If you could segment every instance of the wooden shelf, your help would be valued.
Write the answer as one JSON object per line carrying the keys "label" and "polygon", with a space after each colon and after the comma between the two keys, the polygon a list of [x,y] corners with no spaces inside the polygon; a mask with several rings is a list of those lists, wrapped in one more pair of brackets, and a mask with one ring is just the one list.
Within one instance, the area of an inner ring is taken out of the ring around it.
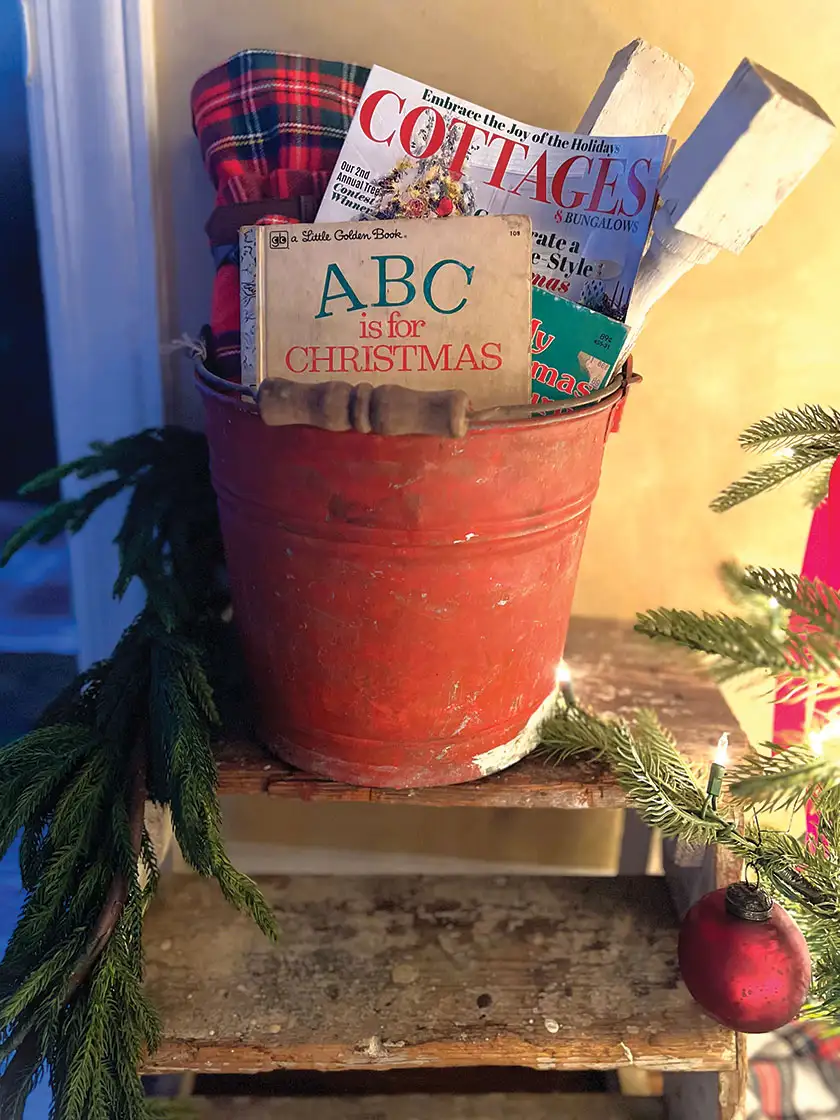
{"label": "wooden shelf", "polygon": [[536,1094],[485,1094],[466,1096],[408,1094],[403,1096],[317,1097],[285,1098],[223,1097],[212,1099],[191,1098],[189,1104],[195,1111],[196,1120],[294,1120],[417,1120],[423,1118],[438,1120],[594,1120],[664,1120],[663,1101],[653,1098],[636,1098],[602,1094]]}
{"label": "wooden shelf", "polygon": [[[734,878],[740,869],[720,850],[683,864],[665,844],[665,879],[278,877],[260,879],[260,887],[278,915],[281,943],[272,947],[249,919],[232,911],[213,882],[181,877],[165,880],[146,920],[147,987],[164,1020],[163,1040],[146,1071],[247,1074],[278,1070],[324,1070],[336,1076],[406,1077],[411,1069],[421,1071],[511,1066],[546,1071],[614,1069],[629,1065],[664,1072],[664,1100],[516,1092],[495,1096],[420,1096],[408,1085],[401,1096],[228,1098],[199,1101],[205,1120],[229,1115],[347,1120],[370,1117],[404,1120],[426,1114],[445,1120],[520,1116],[525,1120],[576,1120],[595,1115],[608,1120],[659,1120],[665,1107],[670,1120],[735,1120],[744,1100],[746,1069],[742,1040],[704,1015],[679,980],[676,962],[677,921],[670,899],[681,912],[703,892]],[[566,652],[580,699],[602,713],[629,716],[641,706],[656,709],[689,759],[705,767],[722,730],[729,731],[734,760],[747,746],[719,692],[694,661],[677,650],[634,635],[629,624],[576,619]],[[221,793],[332,801],[369,801],[440,806],[583,808],[622,806],[624,798],[609,774],[591,762],[554,768],[532,758],[496,776],[455,787],[400,791],[350,787],[291,769],[251,741],[230,740],[217,745]]]}
{"label": "wooden shelf", "polygon": [[736,1069],[735,1034],[707,1018],[679,981],[676,960],[676,921],[663,879],[309,878],[263,878],[259,884],[278,915],[281,945],[272,947],[249,919],[232,911],[214,884],[191,877],[166,880],[146,922],[147,986],[164,1022],[164,1038],[147,1071],[258,1072],[276,1068],[333,1070],[516,1065],[540,1069],[607,1069],[629,1064],[664,1071]]}
{"label": "wooden shelf", "polygon": [[[720,732],[729,731],[733,761],[746,749],[746,741],[716,686],[696,661],[677,648],[636,635],[628,623],[574,618],[567,645],[567,657],[580,700],[600,712],[626,716],[643,707],[653,708],[676,737],[685,756],[701,764],[709,764]],[[584,763],[553,768],[536,759],[528,759],[499,774],[463,785],[412,790],[386,790],[344,785],[298,771],[277,760],[256,742],[237,740],[218,743],[217,750],[221,794],[266,794],[270,796],[319,801],[363,801],[440,806],[459,806],[545,808],[609,808],[624,805],[624,796],[610,775],[597,765]]]}

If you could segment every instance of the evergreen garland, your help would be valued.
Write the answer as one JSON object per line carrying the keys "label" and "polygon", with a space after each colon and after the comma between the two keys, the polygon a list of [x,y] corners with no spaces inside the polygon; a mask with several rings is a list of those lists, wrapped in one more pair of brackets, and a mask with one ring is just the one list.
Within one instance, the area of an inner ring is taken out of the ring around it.
{"label": "evergreen garland", "polygon": [[726,487],[712,503],[712,510],[722,512],[805,473],[812,474],[808,495],[809,503],[815,507],[826,493],[828,478],[828,467],[840,454],[840,412],[814,405],[807,405],[793,409],[783,410],[748,427],[740,436],[741,447],[750,452],[774,452],[773,458]]}
{"label": "evergreen garland", "polygon": [[739,443],[743,449],[756,452],[784,451],[791,448],[831,443],[837,448],[834,457],[840,453],[840,411],[816,405],[805,405],[794,409],[786,409],[751,425],[740,434]]}
{"label": "evergreen garland", "polygon": [[155,853],[143,820],[146,799],[170,808],[174,833],[186,860],[201,875],[215,877],[229,902],[250,914],[268,936],[276,936],[273,916],[252,881],[236,872],[224,853],[211,735],[218,722],[215,696],[225,694],[218,666],[234,663],[230,630],[221,617],[227,602],[223,581],[223,552],[204,436],[171,427],[92,447],[92,454],[38,477],[25,489],[29,494],[74,474],[80,480],[105,478],[79,497],[56,501],[21,529],[5,546],[3,563],[28,541],[46,542],[64,532],[76,533],[102,504],[126,490],[130,495],[118,539],[120,566],[114,594],[121,597],[135,578],[146,591],[146,604],[110,657],[87,670],[49,707],[37,728],[0,751],[0,855],[5,853],[19,833],[24,905],[0,966],[0,1114],[4,1120],[21,1119],[26,1098],[48,1066],[55,1120],[148,1120],[161,1114],[159,1103],[145,1100],[137,1071],[144,1053],[155,1049],[161,1027],[143,991],[142,920],[158,881]]}
{"label": "evergreen garland", "polygon": [[[796,919],[807,940],[812,960],[812,989],[806,1015],[840,1024],[840,731],[833,753],[816,751],[807,732],[803,743],[762,744],[726,772],[726,808],[710,807],[705,788],[706,775],[695,774],[680,755],[675,742],[650,712],[640,712],[634,723],[602,719],[584,709],[572,708],[545,725],[539,750],[551,763],[593,754],[608,764],[631,804],[649,825],[687,844],[720,844],[755,867],[772,892]],[[831,699],[840,715],[840,594],[819,580],[810,580],[785,570],[725,564],[722,570],[723,584],[743,616],[661,608],[638,615],[636,630],[655,640],[672,642],[702,656],[718,681],[752,674],[784,689],[787,699]],[[773,453],[773,458],[726,488],[711,506],[722,511],[805,472],[813,472],[807,497],[812,507],[825,497],[830,469],[840,453],[840,411],[811,405],[778,413],[749,427],[740,438],[745,450]],[[786,810],[792,813],[810,803],[819,820],[819,838],[803,841],[783,831],[740,822],[743,811]]]}
{"label": "evergreen garland", "polygon": [[[811,999],[804,1012],[810,1017],[840,1019],[840,848],[835,830],[836,818],[820,799],[824,841],[814,849],[785,831],[740,824],[738,807],[772,804],[772,800],[748,784],[764,771],[764,752],[756,752],[741,765],[727,772],[731,797],[726,809],[711,809],[705,790],[705,777],[693,771],[680,754],[673,738],[662,728],[653,712],[641,711],[633,722],[603,719],[582,708],[571,708],[544,725],[540,752],[551,765],[592,756],[607,764],[632,805],[648,825],[689,845],[720,844],[754,867],[771,892],[795,918],[807,940],[812,959]],[[821,783],[828,772],[800,776],[797,772],[803,756],[801,750],[789,755],[787,773],[796,777],[801,797],[822,796]],[[834,770],[835,796],[840,782],[840,774]]]}

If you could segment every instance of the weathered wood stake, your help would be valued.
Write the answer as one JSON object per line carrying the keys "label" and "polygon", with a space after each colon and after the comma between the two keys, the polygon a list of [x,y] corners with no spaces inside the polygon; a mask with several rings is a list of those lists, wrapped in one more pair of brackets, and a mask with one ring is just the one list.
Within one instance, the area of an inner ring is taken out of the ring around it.
{"label": "weathered wood stake", "polygon": [[603,136],[641,136],[667,133],[681,110],[693,87],[694,77],[688,68],[661,49],[639,38],[632,41],[616,53],[600,85],[575,132]]}
{"label": "weathered wood stake", "polygon": [[826,151],[834,138],[835,126],[816,101],[796,86],[745,58],[687,141],[676,151],[660,187],[663,202],[654,219],[652,238],[640,268],[626,320],[632,325],[626,349],[633,343],[649,310],[680,277],[697,264],[712,261],[721,248],[739,254]]}

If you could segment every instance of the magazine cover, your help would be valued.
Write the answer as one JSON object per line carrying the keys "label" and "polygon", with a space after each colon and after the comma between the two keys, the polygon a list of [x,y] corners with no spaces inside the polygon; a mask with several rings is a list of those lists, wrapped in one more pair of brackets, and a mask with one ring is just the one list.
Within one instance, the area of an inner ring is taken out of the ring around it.
{"label": "magazine cover", "polygon": [[623,320],[651,221],[658,182],[668,140],[666,136],[614,138],[554,132],[526,125],[376,65],[371,73],[316,218],[317,222],[517,214],[530,216],[533,230],[532,284],[618,320]]}
{"label": "magazine cover", "polygon": [[538,288],[532,291],[531,348],[532,405],[563,399],[584,397],[606,384],[616,367],[628,330],[626,326],[589,309],[556,297]]}

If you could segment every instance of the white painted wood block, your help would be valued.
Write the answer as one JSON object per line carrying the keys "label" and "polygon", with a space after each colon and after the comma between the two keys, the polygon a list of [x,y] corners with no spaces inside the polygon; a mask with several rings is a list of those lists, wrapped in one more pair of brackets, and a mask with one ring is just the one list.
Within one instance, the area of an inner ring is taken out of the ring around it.
{"label": "white painted wood block", "polygon": [[631,298],[626,320],[630,328],[623,353],[627,353],[637,337],[645,317],[653,305],[686,273],[697,264],[705,264],[713,260],[720,250],[716,245],[674,229],[671,223],[667,202],[659,210],[654,219],[652,236],[641,262]]}
{"label": "white painted wood block", "polygon": [[661,49],[641,39],[635,39],[616,53],[599,87],[576,129],[578,133],[606,136],[633,136],[654,135],[668,132],[692,90],[694,82],[693,74],[687,67]]}
{"label": "white painted wood block", "polygon": [[788,81],[745,58],[687,141],[678,149],[661,184],[660,192],[667,205],[674,229],[739,254],[830,146],[836,130],[831,120],[812,97]]}
{"label": "white painted wood block", "polygon": [[624,351],[625,355],[636,340],[648,310],[694,265],[710,263],[722,248],[739,254],[831,145],[836,127],[815,100],[792,83],[745,59],[687,141],[677,150],[659,187],[663,202],[655,216],[650,242],[641,263],[627,315],[630,328]]}

